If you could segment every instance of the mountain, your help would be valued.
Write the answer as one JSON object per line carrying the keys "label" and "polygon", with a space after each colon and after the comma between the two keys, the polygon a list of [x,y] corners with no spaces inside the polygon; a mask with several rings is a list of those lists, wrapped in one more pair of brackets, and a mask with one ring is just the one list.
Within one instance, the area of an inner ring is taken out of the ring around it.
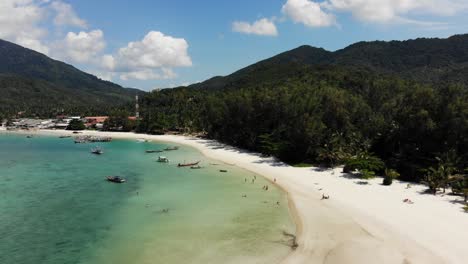
{"label": "mountain", "polygon": [[364,69],[372,72],[392,75],[425,83],[440,83],[455,82],[468,84],[468,60],[468,34],[463,35],[456,35],[446,39],[432,38],[421,38],[413,40],[384,42],[386,41],[360,42],[334,52],[305,45],[251,65],[225,77],[219,76],[191,86],[192,88],[220,89],[245,85],[250,80],[255,82],[256,76],[267,74],[280,78],[291,73],[287,68],[291,65],[302,65],[319,66],[332,65]]}
{"label": "mountain", "polygon": [[95,76],[81,71],[70,65],[50,58],[42,54],[7,41],[0,40],[0,90],[2,95],[0,99],[0,112],[14,113],[20,111],[26,111],[26,114],[33,113],[44,116],[53,115],[63,110],[67,113],[88,113],[103,114],[112,108],[131,104],[136,94],[144,93],[136,89],[127,89],[113,83],[99,79]]}
{"label": "mountain", "polygon": [[361,42],[334,52],[308,46],[302,46],[249,66],[227,76],[218,76],[194,85],[151,92],[144,97],[141,104],[141,120],[138,130],[149,133],[160,133],[170,130],[190,132],[199,132],[205,136],[235,146],[273,156],[289,163],[307,163],[326,165],[345,164],[354,168],[382,173],[384,166],[398,171],[404,180],[427,180],[426,170],[448,164],[461,174],[468,165],[468,34],[444,39],[419,39],[406,41],[376,42]]}

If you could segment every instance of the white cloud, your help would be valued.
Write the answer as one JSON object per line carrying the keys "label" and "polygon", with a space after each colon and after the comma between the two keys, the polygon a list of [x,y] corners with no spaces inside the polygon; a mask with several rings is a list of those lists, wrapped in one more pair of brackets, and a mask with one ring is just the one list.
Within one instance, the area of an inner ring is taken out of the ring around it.
{"label": "white cloud", "polygon": [[188,42],[184,39],[167,36],[160,32],[154,31],[150,31],[141,41],[131,42],[125,47],[119,49],[116,55],[105,55],[102,60],[102,65],[108,70],[121,73],[121,79],[125,80],[132,79],[146,80],[153,79],[166,79],[175,78],[176,75],[171,68],[178,67],[187,67],[192,66],[192,62],[188,52]]}
{"label": "white cloud", "polygon": [[106,45],[103,32],[100,30],[92,30],[94,31],[86,32],[82,31],[78,33],[70,32],[66,35],[65,39],[57,45],[57,57],[72,61],[73,62],[83,63],[88,62],[95,62],[98,54],[104,49]]}
{"label": "white cloud", "polygon": [[87,72],[95,76],[102,80],[108,81],[112,81],[112,80],[115,75],[115,73],[111,72],[102,71],[98,70],[90,70]]}
{"label": "white cloud", "polygon": [[113,56],[108,54],[107,54],[103,56],[102,55],[101,62],[101,66],[106,69],[109,70],[113,71],[115,68],[115,60]]}
{"label": "white cloud", "polygon": [[0,38],[5,39],[34,50],[47,54],[49,51],[48,47],[44,45],[41,39],[48,33],[46,29],[40,27],[39,24],[46,16],[46,9],[42,8],[37,1],[31,0],[0,0]]}
{"label": "white cloud", "polygon": [[248,34],[260,35],[265,36],[277,36],[278,32],[276,27],[273,21],[266,18],[261,18],[263,19],[258,20],[251,24],[247,22],[237,21],[232,24],[232,30],[236,32]]}
{"label": "white cloud", "polygon": [[50,4],[50,7],[56,11],[56,15],[54,19],[54,23],[57,25],[62,26],[74,26],[82,28],[86,28],[87,24],[85,20],[81,19],[75,12],[70,4],[65,3],[61,1],[55,1]]}
{"label": "white cloud", "polygon": [[282,12],[294,22],[303,24],[309,27],[324,27],[331,26],[336,24],[336,13],[349,13],[358,20],[365,22],[385,24],[393,23],[410,24],[425,26],[444,25],[444,23],[440,23],[428,21],[423,21],[413,18],[422,15],[452,16],[468,10],[468,1],[464,0],[327,0],[323,1],[309,0],[287,0],[282,8]]}
{"label": "white cloud", "polygon": [[140,80],[150,80],[173,79],[177,77],[176,73],[174,73],[172,69],[166,68],[161,68],[160,70],[154,69],[143,69],[138,71],[134,71],[121,74],[120,77],[123,80],[135,79]]}
{"label": "white cloud", "polygon": [[334,15],[326,12],[323,10],[321,4],[308,0],[289,0],[282,6],[282,12],[290,18],[296,23],[301,23],[309,27],[325,27],[333,25],[337,22]]}
{"label": "white cloud", "polygon": [[407,17],[407,16],[425,14],[441,16],[451,16],[466,10],[468,7],[467,1],[463,0],[328,0],[324,5],[328,9],[340,12],[350,12],[356,19],[367,22],[380,23],[417,23],[418,21]]}

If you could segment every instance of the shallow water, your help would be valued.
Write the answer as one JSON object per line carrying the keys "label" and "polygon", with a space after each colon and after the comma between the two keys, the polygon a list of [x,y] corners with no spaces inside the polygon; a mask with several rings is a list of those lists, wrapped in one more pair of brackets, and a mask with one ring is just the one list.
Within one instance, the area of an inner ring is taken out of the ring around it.
{"label": "shallow water", "polygon": [[[286,195],[259,176],[252,184],[254,175],[250,172],[208,159],[192,148],[181,146],[179,150],[162,153],[172,161],[168,164],[154,162],[159,154],[145,154],[144,149],[164,149],[168,144],[143,143],[132,140],[116,140],[110,143],[90,144],[74,144],[72,139],[38,136],[28,139],[21,135],[0,135],[0,264],[73,263],[101,264],[138,263],[271,263],[286,256],[290,251],[282,231],[294,232],[294,226],[289,216]],[[127,178],[127,184],[115,184],[104,181],[105,175],[121,175]],[[177,168],[176,163],[201,160],[202,169]],[[102,146],[105,152],[101,157],[90,154],[89,149],[97,145]],[[262,185],[269,185],[269,191],[262,191]],[[228,173],[220,173],[219,169],[227,169]]]}

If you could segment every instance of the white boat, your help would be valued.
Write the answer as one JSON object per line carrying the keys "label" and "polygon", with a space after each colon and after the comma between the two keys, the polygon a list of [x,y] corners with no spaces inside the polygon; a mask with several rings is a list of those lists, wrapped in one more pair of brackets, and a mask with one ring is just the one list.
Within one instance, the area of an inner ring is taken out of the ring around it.
{"label": "white boat", "polygon": [[163,156],[159,156],[157,161],[160,162],[164,163],[168,163],[169,161],[169,159],[168,158]]}
{"label": "white boat", "polygon": [[92,149],[91,148],[91,153],[93,154],[100,155],[104,153],[104,152],[101,148],[97,147],[96,147]]}

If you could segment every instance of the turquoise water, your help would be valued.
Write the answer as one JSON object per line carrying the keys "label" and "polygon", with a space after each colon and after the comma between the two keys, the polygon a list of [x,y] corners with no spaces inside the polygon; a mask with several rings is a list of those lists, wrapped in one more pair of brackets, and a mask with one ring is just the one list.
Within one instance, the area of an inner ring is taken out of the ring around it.
{"label": "turquoise water", "polygon": [[[92,144],[74,144],[72,139],[38,136],[28,139],[21,135],[0,135],[0,264],[73,263],[105,264],[134,263],[270,263],[289,254],[287,239],[282,231],[294,232],[294,226],[289,216],[286,197],[282,192],[260,177],[252,184],[253,173],[208,159],[194,149],[182,145],[178,151],[162,153],[172,161],[168,164],[155,162],[158,154],[145,154],[144,149],[164,149],[168,144],[141,143],[131,140],[116,140],[110,143]],[[201,160],[202,169],[177,168],[176,163],[185,161]],[[106,175],[121,175],[127,178],[127,184],[113,184],[103,180]],[[89,153],[92,146],[102,146],[105,155],[96,156]],[[269,191],[263,191],[261,186],[269,184]],[[227,169],[228,173],[220,173],[219,169]]]}

